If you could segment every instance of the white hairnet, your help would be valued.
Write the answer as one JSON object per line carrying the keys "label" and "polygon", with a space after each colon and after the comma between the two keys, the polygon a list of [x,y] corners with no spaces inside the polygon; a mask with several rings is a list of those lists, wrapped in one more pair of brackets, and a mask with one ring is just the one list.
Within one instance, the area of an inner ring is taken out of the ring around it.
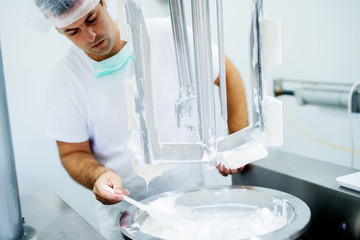
{"label": "white hairnet", "polygon": [[36,5],[41,12],[44,17],[44,26],[54,26],[58,28],[66,27],[83,17],[89,12],[96,7],[100,0],[34,0]]}

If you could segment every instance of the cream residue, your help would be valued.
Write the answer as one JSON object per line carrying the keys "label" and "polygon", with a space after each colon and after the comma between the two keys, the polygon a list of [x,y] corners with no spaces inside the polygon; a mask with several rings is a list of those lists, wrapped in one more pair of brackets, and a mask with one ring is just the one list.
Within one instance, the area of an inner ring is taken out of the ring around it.
{"label": "cream residue", "polygon": [[162,175],[165,172],[173,168],[174,166],[175,165],[171,165],[151,164],[146,164],[139,158],[133,158],[132,163],[133,169],[135,173],[143,178],[146,182],[147,187],[151,180],[152,180],[157,177]]}
{"label": "cream residue", "polygon": [[281,101],[272,97],[265,95],[264,97],[263,104],[265,123],[266,137],[267,138],[263,139],[263,143],[267,146],[281,146],[283,143],[283,124],[282,105]]}
{"label": "cream residue", "polygon": [[269,69],[281,65],[282,60],[281,47],[281,27],[279,18],[267,18],[261,20],[262,42],[262,62],[263,74],[267,73]]}
{"label": "cream residue", "polygon": [[249,163],[263,158],[267,156],[268,154],[267,150],[265,148],[261,142],[257,140],[252,140],[239,148],[238,150],[227,153],[227,156],[223,157],[222,156],[221,162],[225,167],[233,169],[236,169]]}
{"label": "cream residue", "polygon": [[257,160],[264,158],[268,155],[266,148],[268,146],[281,146],[283,143],[283,131],[282,108],[282,103],[278,100],[272,97],[265,95],[262,104],[263,108],[264,126],[264,132],[260,128],[253,130],[250,134],[253,140],[243,145],[237,149],[232,151],[228,151],[221,154],[218,159],[222,165],[224,165],[226,168],[235,169]]}
{"label": "cream residue", "polygon": [[175,200],[179,195],[170,195],[156,200],[150,203],[149,207],[170,213],[182,218],[181,224],[170,226],[163,222],[160,222],[148,216],[140,227],[140,231],[149,235],[161,238],[168,239],[186,240],[190,239],[205,240],[211,239],[214,240],[226,240],[245,239],[269,233],[279,229],[287,224],[286,205],[286,201],[283,200],[282,214],[276,206],[272,212],[267,208],[260,208],[254,205],[246,205],[238,203],[227,203],[214,205],[191,207],[176,205]]}
{"label": "cream residue", "polygon": [[128,124],[131,131],[129,141],[126,147],[133,152],[132,164],[134,172],[145,180],[148,189],[149,182],[156,177],[161,176],[165,172],[173,168],[173,165],[145,164],[144,157],[143,149],[142,149],[140,133],[138,121],[135,110],[134,95],[137,91],[135,83],[135,79],[124,79],[125,86],[126,100],[127,108]]}
{"label": "cream residue", "polygon": [[143,178],[146,182],[146,186],[148,187],[150,181],[156,177],[160,176],[165,172],[173,168],[176,165],[172,165],[150,164],[146,164],[144,160],[144,156],[143,152],[141,148],[140,138],[140,134],[138,130],[134,128],[133,127],[131,134],[130,140],[128,144],[128,148],[132,150],[134,154],[133,158],[132,159],[132,166],[135,173]]}

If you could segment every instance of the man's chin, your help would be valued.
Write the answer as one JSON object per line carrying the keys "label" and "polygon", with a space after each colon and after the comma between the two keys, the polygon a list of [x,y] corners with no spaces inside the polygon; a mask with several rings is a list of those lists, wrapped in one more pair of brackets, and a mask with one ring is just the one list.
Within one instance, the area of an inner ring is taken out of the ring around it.
{"label": "man's chin", "polygon": [[101,49],[97,49],[99,50],[95,51],[92,49],[91,48],[88,52],[87,51],[88,55],[96,57],[104,57],[108,55],[109,53],[109,51],[107,50]]}

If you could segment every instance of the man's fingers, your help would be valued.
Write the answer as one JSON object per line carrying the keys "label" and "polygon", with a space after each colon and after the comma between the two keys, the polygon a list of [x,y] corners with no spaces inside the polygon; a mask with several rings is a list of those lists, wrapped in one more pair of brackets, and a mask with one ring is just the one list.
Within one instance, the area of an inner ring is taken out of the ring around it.
{"label": "man's fingers", "polygon": [[115,204],[124,200],[124,199],[123,195],[118,194],[114,192],[110,191],[112,188],[109,190],[105,188],[107,187],[106,186],[110,188],[110,186],[106,185],[98,186],[100,185],[96,184],[93,191],[95,195],[97,200],[106,205],[110,205]]}
{"label": "man's fingers", "polygon": [[228,174],[225,173],[221,171],[220,172],[225,178]]}
{"label": "man's fingers", "polygon": [[107,205],[113,205],[118,203],[118,201],[113,201],[104,200],[100,201],[102,204]]}
{"label": "man's fingers", "polygon": [[124,195],[128,196],[130,193],[128,189],[123,189],[122,191]]}
{"label": "man's fingers", "polygon": [[93,193],[95,194],[97,200],[101,202],[106,205],[110,205],[115,204],[124,200],[124,195],[122,194],[128,195],[129,191],[128,190],[124,191],[122,188],[122,181],[120,177],[115,173],[111,171],[108,171],[99,176],[99,177],[96,181],[93,189]]}
{"label": "man's fingers", "polygon": [[224,173],[224,171],[225,167],[221,164],[220,164],[215,168],[217,168],[220,174],[225,177],[228,175]]}
{"label": "man's fingers", "polygon": [[97,200],[104,204],[105,205],[110,205],[118,203],[124,200],[124,197],[121,195],[116,195],[112,193],[109,194],[111,195],[104,194],[106,195],[95,195]]}
{"label": "man's fingers", "polygon": [[246,166],[249,166],[247,165],[246,165],[236,169],[229,169],[224,166],[225,165],[219,164],[217,167],[218,170],[220,174],[224,176],[228,176],[230,174],[236,174],[245,170]]}

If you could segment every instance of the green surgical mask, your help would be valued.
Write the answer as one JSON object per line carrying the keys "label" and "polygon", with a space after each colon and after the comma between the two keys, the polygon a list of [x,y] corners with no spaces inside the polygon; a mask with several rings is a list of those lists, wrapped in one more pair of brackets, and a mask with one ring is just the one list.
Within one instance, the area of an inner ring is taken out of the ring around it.
{"label": "green surgical mask", "polygon": [[96,62],[92,64],[94,75],[97,78],[104,76],[121,69],[126,65],[129,60],[129,59],[133,57],[133,52],[131,44],[128,42],[117,54],[109,58],[99,62]]}

